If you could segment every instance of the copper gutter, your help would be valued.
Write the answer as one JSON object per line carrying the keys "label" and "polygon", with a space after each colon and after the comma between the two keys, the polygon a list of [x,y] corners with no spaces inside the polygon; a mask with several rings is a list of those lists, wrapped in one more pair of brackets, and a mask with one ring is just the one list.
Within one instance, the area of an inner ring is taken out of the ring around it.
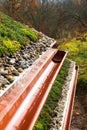
{"label": "copper gutter", "polygon": [[34,126],[42,108],[46,100],[54,81],[62,66],[67,54],[67,52],[62,51],[58,51],[55,47],[53,48],[51,48],[42,55],[34,65],[32,65],[32,67],[28,69],[27,70],[18,80],[14,82],[11,86],[0,98],[0,130],[32,130]]}
{"label": "copper gutter", "polygon": [[63,119],[62,123],[61,130],[70,130],[70,126],[72,115],[73,108],[75,95],[76,87],[77,80],[78,74],[78,66],[73,67],[75,68],[73,73],[73,77],[72,77],[70,89],[68,93],[67,98],[66,104],[64,110],[65,108],[64,116],[63,114]]}

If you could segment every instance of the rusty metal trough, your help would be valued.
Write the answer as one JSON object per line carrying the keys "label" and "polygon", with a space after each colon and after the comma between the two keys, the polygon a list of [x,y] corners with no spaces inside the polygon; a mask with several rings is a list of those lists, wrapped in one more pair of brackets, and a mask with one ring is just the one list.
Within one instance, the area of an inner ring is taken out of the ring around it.
{"label": "rusty metal trough", "polygon": [[19,77],[19,79],[14,82],[11,86],[0,98],[0,130],[32,130],[42,109],[45,102],[50,91],[54,81],[62,66],[68,52],[60,51],[54,48],[49,48],[44,54],[28,69]]}

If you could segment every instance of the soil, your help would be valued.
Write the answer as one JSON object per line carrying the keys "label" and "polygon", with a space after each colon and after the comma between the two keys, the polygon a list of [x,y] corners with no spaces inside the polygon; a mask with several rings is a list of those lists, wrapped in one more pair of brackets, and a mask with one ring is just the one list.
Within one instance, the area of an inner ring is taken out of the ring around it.
{"label": "soil", "polygon": [[81,94],[76,94],[75,99],[74,105],[72,118],[71,122],[71,126],[70,130],[87,130],[87,94],[79,95]]}

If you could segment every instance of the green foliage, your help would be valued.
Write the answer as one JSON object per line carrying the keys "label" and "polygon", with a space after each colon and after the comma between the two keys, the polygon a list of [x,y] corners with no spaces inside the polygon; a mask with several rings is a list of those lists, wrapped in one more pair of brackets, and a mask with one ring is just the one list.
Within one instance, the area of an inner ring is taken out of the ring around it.
{"label": "green foliage", "polygon": [[6,53],[6,48],[2,45],[0,43],[0,55],[4,55],[2,54]]}
{"label": "green foliage", "polygon": [[66,60],[62,68],[60,73],[56,79],[54,84],[49,95],[46,103],[44,107],[38,120],[35,126],[34,130],[48,130],[49,129],[49,125],[51,122],[51,117],[54,116],[54,110],[58,101],[59,98],[61,94],[62,88],[63,85],[66,77],[68,73],[68,70],[70,62]]}
{"label": "green foliage", "polygon": [[26,35],[27,36],[31,39],[29,40],[36,41],[38,40],[38,36],[37,33],[30,29],[22,29],[22,30]]}
{"label": "green foliage", "polygon": [[62,45],[60,45],[59,49],[64,50],[66,50],[70,52],[71,54],[71,52],[74,53],[74,52],[77,53],[78,53],[79,49],[77,46],[76,41],[75,42],[71,41],[69,42],[71,43],[66,43],[61,46]]}
{"label": "green foliage", "polygon": [[36,126],[36,130],[43,130],[43,126],[42,125],[40,122],[37,122]]}
{"label": "green foliage", "polygon": [[[62,50],[60,49],[67,50],[69,51],[68,58],[72,59],[72,60],[76,61],[76,62],[79,66],[79,74],[77,86],[77,92],[84,92],[84,89],[87,93],[87,41],[85,40],[86,41],[78,40],[73,39],[73,40],[69,42],[62,45],[60,45],[59,49]],[[87,38],[87,34],[85,34],[85,38]],[[82,38],[79,39],[83,39],[84,36],[84,34]]]}
{"label": "green foliage", "polygon": [[[81,77],[78,79],[77,87],[78,85],[77,92],[80,93],[80,95],[84,93],[85,94],[87,94],[87,72],[86,75],[79,76]],[[86,69],[86,71],[87,71],[87,70]]]}
{"label": "green foliage", "polygon": [[7,54],[8,52],[11,56],[13,54],[20,49],[20,44],[15,41],[12,41],[8,39],[4,39],[3,41],[4,47],[6,48]]}
{"label": "green foliage", "polygon": [[[1,55],[6,52],[8,51],[8,53],[12,53],[11,54],[20,49],[20,47],[27,44],[29,40],[29,39],[35,42],[38,40],[38,34],[31,29],[24,25],[20,23],[15,21],[8,16],[3,14],[3,13],[0,12],[0,42],[1,40],[0,44],[3,44],[1,45],[0,46],[0,55]],[[4,46],[3,45],[5,45],[5,46],[7,49],[8,50],[4,50]],[[11,45],[11,47],[8,46]],[[7,43],[6,41],[7,39]],[[15,46],[17,47],[14,47]]]}

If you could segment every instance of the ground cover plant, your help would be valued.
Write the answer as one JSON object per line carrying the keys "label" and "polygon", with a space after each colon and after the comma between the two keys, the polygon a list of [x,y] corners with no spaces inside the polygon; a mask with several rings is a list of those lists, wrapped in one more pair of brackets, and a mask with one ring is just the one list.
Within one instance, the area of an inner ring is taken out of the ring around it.
{"label": "ground cover plant", "polygon": [[38,34],[34,31],[32,30],[34,29],[29,28],[23,24],[20,23],[15,21],[10,17],[6,15],[1,12],[0,13],[0,55],[4,55],[6,54],[11,55],[15,53],[17,51],[23,46],[30,42],[31,39],[32,41],[36,42],[38,38]]}
{"label": "ground cover plant", "polygon": [[69,58],[75,61],[79,67],[78,84],[77,82],[77,92],[81,93],[80,94],[84,92],[85,93],[87,93],[87,35],[86,33],[82,35],[78,38],[73,39],[70,41],[64,44],[60,45],[59,49],[63,50],[67,50],[69,52],[68,54],[68,58]]}

